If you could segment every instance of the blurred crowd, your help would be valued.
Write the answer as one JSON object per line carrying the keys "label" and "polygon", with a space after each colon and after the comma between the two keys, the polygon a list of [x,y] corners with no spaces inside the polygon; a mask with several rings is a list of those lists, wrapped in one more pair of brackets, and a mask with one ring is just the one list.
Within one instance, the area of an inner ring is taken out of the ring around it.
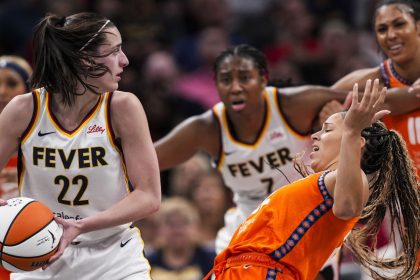
{"label": "blurred crowd", "polygon": [[[39,20],[49,12],[64,16],[83,11],[92,11],[106,16],[118,26],[123,38],[123,49],[130,61],[130,65],[125,69],[119,89],[135,93],[141,101],[146,111],[153,141],[165,136],[175,125],[190,116],[199,114],[212,107],[219,99],[213,80],[213,62],[216,56],[228,46],[246,43],[255,46],[264,52],[269,62],[270,81],[277,85],[296,85],[309,84],[330,85],[346,74],[357,69],[377,66],[382,60],[371,32],[371,22],[375,0],[171,0],[7,0],[0,3],[0,55],[19,55],[31,63],[31,37],[33,28]],[[204,155],[199,154],[181,166],[162,174],[162,190],[165,197],[159,214],[140,222],[142,233],[146,246],[146,253],[155,269],[153,279],[198,279],[210,269],[214,256],[214,240],[218,229],[223,226],[223,213],[232,206],[231,195]]]}

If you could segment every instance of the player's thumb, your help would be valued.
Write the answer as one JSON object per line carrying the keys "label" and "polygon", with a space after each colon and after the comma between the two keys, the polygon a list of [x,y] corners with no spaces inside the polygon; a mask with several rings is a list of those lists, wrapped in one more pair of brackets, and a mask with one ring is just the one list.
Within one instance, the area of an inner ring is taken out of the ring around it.
{"label": "player's thumb", "polygon": [[345,100],[343,104],[344,109],[349,109],[351,105],[352,101],[352,91],[350,91],[347,95]]}
{"label": "player's thumb", "polygon": [[382,110],[376,113],[375,114],[372,120],[372,123],[377,121],[381,119],[386,115],[390,114],[392,112],[388,110]]}

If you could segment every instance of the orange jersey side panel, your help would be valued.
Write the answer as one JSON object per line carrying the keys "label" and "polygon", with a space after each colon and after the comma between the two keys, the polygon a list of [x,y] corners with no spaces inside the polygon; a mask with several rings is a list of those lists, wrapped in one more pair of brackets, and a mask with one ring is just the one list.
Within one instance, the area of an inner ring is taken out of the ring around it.
{"label": "orange jersey side panel", "polygon": [[[417,170],[417,173],[420,178],[420,111],[418,110],[406,114],[395,116],[385,116],[383,120],[386,125],[388,129],[393,129],[399,132],[402,136],[406,142],[407,148]],[[385,83],[386,86],[391,88],[398,87],[411,86],[408,81],[404,82],[393,73],[392,68],[391,62],[388,58],[382,65],[381,73],[386,82]]]}
{"label": "orange jersey side panel", "polygon": [[216,257],[215,265],[234,256],[249,252],[254,252],[268,255],[298,272],[300,279],[314,279],[325,262],[335,249],[341,245],[345,237],[354,226],[358,218],[354,218],[347,221],[341,220],[335,217],[331,210],[333,201],[324,184],[324,177],[328,172],[311,175],[304,179],[299,180],[278,190],[268,197],[254,213],[239,227],[232,239],[229,247]]}

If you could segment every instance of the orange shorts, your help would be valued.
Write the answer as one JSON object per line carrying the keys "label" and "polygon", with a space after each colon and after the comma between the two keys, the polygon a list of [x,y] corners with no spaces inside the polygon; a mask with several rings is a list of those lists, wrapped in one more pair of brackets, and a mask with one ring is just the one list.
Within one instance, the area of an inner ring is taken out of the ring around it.
{"label": "orange shorts", "polygon": [[236,280],[238,279],[245,280],[299,280],[300,279],[299,275],[292,268],[288,267],[281,263],[277,262],[269,256],[267,255],[256,253],[247,253],[232,257],[225,262],[220,264],[213,269],[216,276],[215,280]]}

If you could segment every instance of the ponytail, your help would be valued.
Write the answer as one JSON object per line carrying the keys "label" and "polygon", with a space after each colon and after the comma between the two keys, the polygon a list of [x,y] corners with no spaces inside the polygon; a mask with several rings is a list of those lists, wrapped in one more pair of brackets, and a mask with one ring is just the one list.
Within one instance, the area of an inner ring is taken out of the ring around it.
{"label": "ponytail", "polygon": [[[361,226],[354,229],[347,240],[351,250],[365,268],[370,270],[374,279],[412,279],[420,274],[415,264],[417,253],[420,248],[420,233],[419,229],[420,209],[419,185],[415,170],[407,152],[406,146],[400,135],[394,131],[388,131],[381,122],[377,122],[362,131],[362,136],[366,139],[366,143],[362,158],[361,166],[365,173],[373,176],[370,185],[371,195],[361,217]],[[391,239],[401,238],[403,251],[394,258],[384,259],[377,256],[374,251],[377,240],[377,235],[387,210],[390,216],[391,228]],[[398,274],[388,278],[372,268],[378,268],[398,271]],[[399,232],[396,236],[394,224]]]}

